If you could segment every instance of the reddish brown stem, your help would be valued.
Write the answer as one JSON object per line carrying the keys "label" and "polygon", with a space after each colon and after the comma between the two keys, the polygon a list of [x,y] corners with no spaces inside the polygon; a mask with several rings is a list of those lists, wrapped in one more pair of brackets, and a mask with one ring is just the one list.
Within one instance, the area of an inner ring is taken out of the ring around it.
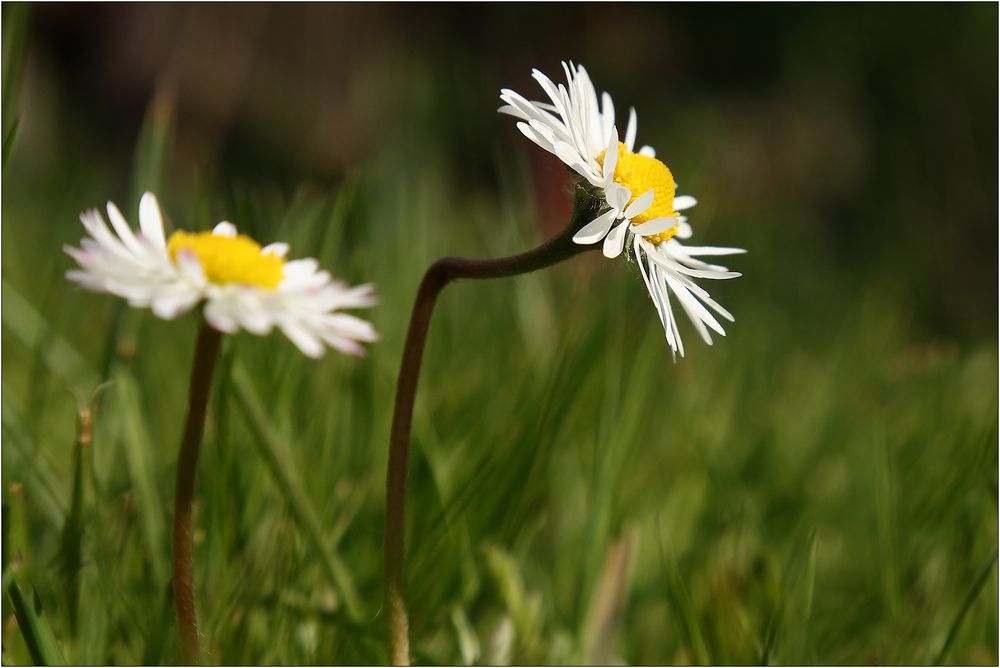
{"label": "reddish brown stem", "polygon": [[200,639],[197,625],[194,589],[192,510],[198,457],[203,434],[207,406],[213,373],[221,345],[222,334],[203,323],[198,335],[191,375],[187,415],[177,468],[175,500],[173,559],[173,574],[174,596],[177,613],[183,659],[186,664],[197,665],[200,661]]}
{"label": "reddish brown stem", "polygon": [[405,501],[413,407],[427,334],[437,297],[447,284],[456,279],[486,279],[507,277],[532,272],[555,264],[591,248],[574,244],[571,237],[592,217],[591,201],[582,190],[578,193],[572,221],[560,234],[531,251],[499,259],[473,259],[448,257],[437,260],[427,270],[417,292],[405,342],[398,380],[390,439],[386,494],[384,552],[385,607],[387,616],[389,661],[394,665],[410,665],[409,622],[405,602]]}

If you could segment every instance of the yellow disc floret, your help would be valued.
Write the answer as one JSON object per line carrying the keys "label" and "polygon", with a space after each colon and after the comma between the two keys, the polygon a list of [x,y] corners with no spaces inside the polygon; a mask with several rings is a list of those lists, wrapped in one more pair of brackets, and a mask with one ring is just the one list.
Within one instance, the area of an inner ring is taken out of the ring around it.
{"label": "yellow disc floret", "polygon": [[171,235],[168,244],[169,256],[176,262],[177,253],[183,249],[189,250],[195,254],[207,278],[213,283],[222,284],[235,283],[269,289],[276,288],[282,280],[284,260],[271,254],[263,254],[259,244],[247,236],[228,237],[207,232],[189,233],[179,230]]}
{"label": "yellow disc floret", "polygon": [[[629,204],[650,189],[654,189],[654,201],[646,211],[632,219],[632,224],[637,225],[660,217],[676,217],[680,215],[672,208],[675,195],[675,183],[672,174],[665,164],[655,158],[641,155],[629,151],[624,143],[619,142],[618,150],[619,154],[614,174],[614,180],[631,191],[632,195]],[[656,235],[647,235],[646,239],[653,243],[658,243],[668,240],[676,234],[678,226],[674,226]],[[597,159],[603,163],[603,154]]]}

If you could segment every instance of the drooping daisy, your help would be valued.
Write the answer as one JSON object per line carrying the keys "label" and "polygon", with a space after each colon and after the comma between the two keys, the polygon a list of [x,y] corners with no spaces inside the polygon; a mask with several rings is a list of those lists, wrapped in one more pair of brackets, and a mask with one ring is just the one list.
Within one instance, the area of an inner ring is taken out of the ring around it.
{"label": "drooping daisy", "polygon": [[746,252],[739,248],[685,246],[678,239],[688,239],[693,232],[687,218],[679,213],[697,204],[693,196],[677,196],[674,176],[649,145],[634,152],[638,121],[634,108],[630,110],[624,141],[619,141],[613,101],[606,91],[599,97],[584,67],[563,62],[567,83],[557,85],[537,69],[532,73],[551,101],[547,102],[530,101],[511,89],[501,90],[503,105],[499,111],[520,119],[516,126],[527,138],[559,158],[586,181],[594,196],[601,199],[601,213],[578,231],[572,240],[584,246],[603,241],[603,255],[614,259],[626,249],[636,261],[663,326],[667,342],[675,353],[685,354],[671,300],[672,294],[706,343],[712,344],[710,329],[724,336],[725,332],[713,313],[733,322],[733,316],[693,279],[726,279],[741,276],[723,266],[702,261],[697,257],[729,255]]}
{"label": "drooping daisy", "polygon": [[160,318],[171,319],[204,302],[204,319],[218,331],[231,334],[241,329],[263,336],[277,326],[304,354],[315,358],[323,355],[326,345],[351,355],[364,355],[361,343],[375,341],[378,336],[369,322],[338,310],[369,307],[377,304],[372,284],[350,287],[333,279],[313,258],[286,261],[287,243],[274,243],[263,247],[247,236],[239,235],[233,223],[221,222],[210,232],[186,232],[180,229],[166,239],[161,212],[156,197],[147,191],[141,199],[139,210],[140,231],[135,234],[118,208],[109,201],[107,211],[114,233],[95,208],[80,215],[89,237],[82,238],[80,248],[67,246],[63,248],[81,267],[67,272],[66,277],[87,289],[123,297],[134,307],[148,307]]}

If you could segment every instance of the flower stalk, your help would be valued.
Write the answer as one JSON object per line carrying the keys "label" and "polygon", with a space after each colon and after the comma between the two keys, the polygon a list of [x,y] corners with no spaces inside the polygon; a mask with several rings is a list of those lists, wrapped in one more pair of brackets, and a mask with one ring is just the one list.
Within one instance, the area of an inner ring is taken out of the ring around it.
{"label": "flower stalk", "polygon": [[221,346],[222,334],[204,322],[198,333],[191,375],[187,415],[178,461],[175,494],[173,561],[173,584],[183,660],[185,664],[196,665],[200,663],[201,653],[194,592],[192,510],[198,457],[203,434],[208,401],[213,374]]}
{"label": "flower stalk", "polygon": [[593,248],[575,244],[571,238],[581,227],[592,219],[596,202],[591,193],[581,186],[577,188],[573,212],[569,225],[557,235],[536,248],[524,253],[497,259],[441,258],[428,268],[418,289],[411,315],[398,378],[390,440],[387,475],[384,538],[384,599],[388,628],[387,645],[390,664],[399,666],[410,665],[409,623],[405,600],[405,503],[413,408],[427,334],[437,297],[446,285],[456,279],[487,279],[508,277],[528,273],[556,264]]}

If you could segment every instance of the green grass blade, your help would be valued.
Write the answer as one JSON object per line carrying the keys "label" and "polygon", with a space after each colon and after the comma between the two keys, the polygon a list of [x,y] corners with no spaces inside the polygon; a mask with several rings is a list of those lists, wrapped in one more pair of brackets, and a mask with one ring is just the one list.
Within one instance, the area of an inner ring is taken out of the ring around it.
{"label": "green grass blade", "polygon": [[30,7],[29,3],[6,3],[4,7],[3,23],[2,112],[4,118],[9,118],[12,109],[13,99],[19,86],[22,69],[21,65],[24,57]]}
{"label": "green grass blade", "polygon": [[145,666],[161,664],[161,657],[166,641],[168,633],[176,633],[175,616],[173,601],[172,581],[164,590],[158,617],[154,619],[154,624],[147,634],[141,662]]}
{"label": "green grass blade", "polygon": [[33,562],[31,558],[26,512],[25,492],[24,485],[19,482],[14,482],[4,491],[3,524],[3,550],[4,568],[17,567],[24,576],[28,576]]}
{"label": "green grass blade", "polygon": [[949,652],[966,615],[977,599],[993,571],[998,555],[995,553],[988,562],[969,591],[950,628],[945,642],[932,663],[936,665],[941,665]]}
{"label": "green grass blade", "polygon": [[175,102],[175,94],[170,84],[158,86],[149,104],[135,149],[133,172],[133,200],[137,203],[144,191],[158,192],[162,186],[162,177],[164,166],[168,163],[172,146]]}
{"label": "green grass blade", "polygon": [[895,552],[898,541],[896,534],[893,500],[895,496],[893,492],[893,469],[892,454],[889,443],[884,435],[880,435],[873,444],[872,453],[875,459],[873,468],[876,532],[879,562],[880,579],[883,598],[890,617],[896,618],[898,604],[896,556]]}
{"label": "green grass blade", "polygon": [[479,657],[481,652],[479,640],[463,609],[457,606],[451,610],[450,618],[462,660],[465,665],[474,665]]}
{"label": "green grass blade", "polygon": [[704,666],[712,664],[693,602],[685,586],[676,562],[666,554],[661,534],[660,539],[660,559],[666,578],[666,588],[671,606],[680,620],[682,630],[692,654],[695,664]]}
{"label": "green grass blade", "polygon": [[[813,532],[807,560],[805,576],[805,588],[802,600],[802,606],[799,612],[800,616],[797,623],[798,639],[799,637],[798,648],[800,654],[806,650],[809,636],[810,620],[812,616],[816,584],[817,563],[820,543],[815,531]],[[810,657],[801,656],[792,658],[789,662],[813,663]]]}
{"label": "green grass blade", "polygon": [[2,167],[5,168],[7,163],[17,136],[20,125],[20,119],[18,116],[14,121],[10,128],[6,133],[4,137],[2,149]]}
{"label": "green grass blade", "polygon": [[514,624],[517,656],[529,659],[537,655],[544,642],[541,630],[542,626],[539,614],[539,604],[538,597],[527,590],[522,573],[522,565],[515,556],[497,546],[489,545],[483,551],[488,574]]}
{"label": "green grass blade", "polygon": [[[169,159],[172,146],[175,101],[173,89],[168,85],[160,85],[148,106],[134,151],[132,177],[132,202],[137,206],[144,191],[161,192],[163,168]],[[140,314],[122,300],[115,307],[112,335],[108,338],[101,366],[104,377],[111,377],[117,365],[135,354],[140,330],[143,322]]]}
{"label": "green grass blade", "polygon": [[760,665],[770,665],[779,640],[786,629],[786,623],[791,616],[797,588],[804,581],[805,591],[803,597],[801,616],[796,617],[795,624],[803,629],[808,620],[812,604],[812,588],[814,584],[815,572],[816,532],[813,528],[805,539],[796,543],[789,557],[782,575],[777,600],[765,625],[761,645]]}
{"label": "green grass blade", "polygon": [[601,573],[592,595],[580,641],[584,663],[591,664],[612,663],[615,658],[614,650],[623,625],[622,609],[626,606],[631,584],[631,565],[638,541],[638,529],[634,526],[625,530],[607,547]]}
{"label": "green grass blade", "polygon": [[28,599],[17,582],[12,580],[7,591],[14,608],[14,612],[20,632],[28,648],[32,661],[36,665],[65,665],[65,661],[47,619],[36,591],[32,590],[32,601]]}
{"label": "green grass blade", "polygon": [[82,565],[82,547],[84,532],[84,514],[87,501],[85,485],[89,478],[88,467],[91,436],[91,412],[89,407],[85,406],[78,411],[77,424],[77,435],[73,450],[73,477],[70,508],[63,529],[61,540],[59,565],[63,583],[70,628],[75,632],[77,628],[80,590],[80,573]]}
{"label": "green grass blade", "polygon": [[15,395],[4,384],[0,398],[2,409],[2,428],[8,453],[14,452],[24,463],[18,467],[19,473],[17,481],[22,483],[33,492],[33,501],[43,513],[51,526],[58,526],[67,513],[69,504],[65,497],[64,488],[54,471],[56,467],[53,455],[46,449],[40,446],[40,442],[34,434]]}
{"label": "green grass blade", "polygon": [[118,402],[124,437],[124,444],[131,481],[139,495],[140,514],[145,537],[148,547],[154,580],[157,586],[167,581],[169,571],[166,561],[166,532],[163,511],[164,507],[157,489],[150,459],[154,446],[148,431],[139,400],[140,396],[138,386],[132,374],[121,365],[114,372],[114,390]]}
{"label": "green grass blade", "polygon": [[255,437],[254,441],[258,447],[258,454],[262,457],[307,539],[319,558],[326,574],[342,600],[348,616],[354,622],[360,621],[362,614],[361,603],[349,571],[324,539],[322,528],[312,505],[304,494],[293,464],[284,453],[282,441],[271,424],[246,371],[239,363],[234,363],[232,371],[232,386],[237,402]]}
{"label": "green grass blade", "polygon": [[9,284],[5,281],[2,286],[3,318],[3,327],[8,332],[29,351],[41,349],[43,363],[51,373],[73,387],[91,390],[99,384],[100,380],[76,349],[52,331],[51,327],[38,311]]}

